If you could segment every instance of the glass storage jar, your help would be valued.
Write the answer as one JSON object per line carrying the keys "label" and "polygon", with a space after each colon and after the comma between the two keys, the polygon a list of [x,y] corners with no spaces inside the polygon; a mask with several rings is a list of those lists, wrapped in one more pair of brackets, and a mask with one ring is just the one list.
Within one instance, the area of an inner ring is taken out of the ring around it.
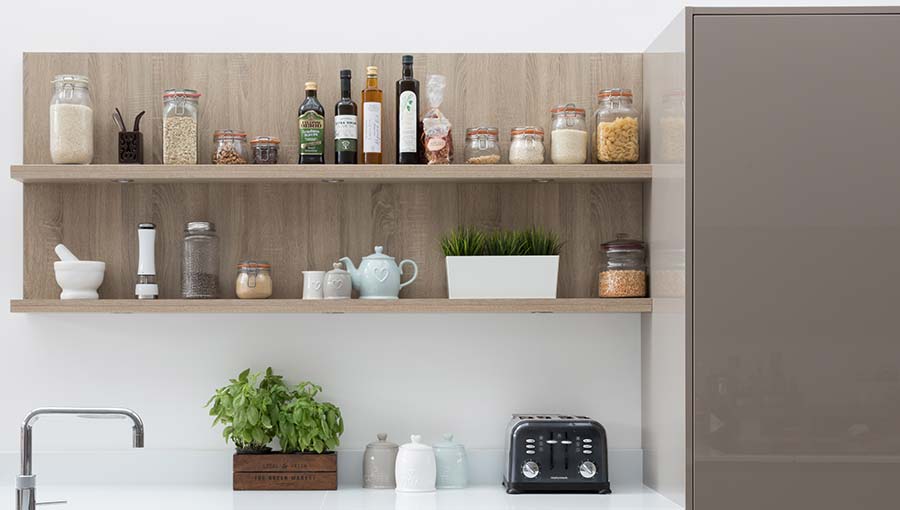
{"label": "glass storage jar", "polygon": [[214,152],[212,158],[212,162],[219,165],[236,164],[247,164],[251,159],[250,151],[247,142],[247,135],[243,131],[237,130],[219,130],[214,133]]}
{"label": "glass storage jar", "polygon": [[516,127],[511,130],[510,146],[509,153],[509,163],[522,165],[529,164],[542,164],[544,161],[544,132],[542,128],[533,126],[526,126],[524,127]]}
{"label": "glass storage jar", "polygon": [[93,157],[93,113],[88,78],[80,75],[58,75],[52,80],[53,90],[49,108],[50,146],[51,159],[54,164],[90,164]]}
{"label": "glass storage jar", "polygon": [[647,293],[647,273],[645,261],[646,245],[642,241],[629,239],[627,234],[619,234],[616,240],[604,243],[600,246],[603,257],[599,279],[599,296],[612,298],[635,297],[645,297]]}
{"label": "glass storage jar", "polygon": [[[672,90],[663,97],[661,114],[659,116],[657,131],[660,137],[658,160],[665,163],[680,163],[685,161],[685,95],[684,90]],[[650,144],[651,151],[655,149],[654,144]]]}
{"label": "glass storage jar", "polygon": [[242,261],[238,266],[238,271],[235,286],[236,296],[241,299],[264,299],[270,297],[273,292],[273,282],[271,272],[271,265],[265,261]]}
{"label": "glass storage jar", "polygon": [[182,278],[182,297],[191,299],[196,298],[218,298],[218,239],[214,223],[205,221],[192,221],[185,224],[183,243]]}
{"label": "glass storage jar", "polygon": [[260,136],[253,139],[250,143],[252,148],[254,164],[277,164],[280,144],[280,139],[273,137]]}
{"label": "glass storage jar", "polygon": [[598,95],[599,106],[595,114],[595,156],[598,163],[636,163],[639,159],[639,113],[633,108],[633,95],[630,89],[613,88],[602,90]]}
{"label": "glass storage jar", "polygon": [[552,117],[551,128],[551,161],[555,164],[581,164],[585,163],[587,156],[588,136],[585,110],[570,104],[557,106],[551,110]]}
{"label": "glass storage jar", "polygon": [[163,95],[163,163],[167,165],[194,165],[198,163],[198,150],[199,136],[198,125],[200,93],[192,89],[167,89]]}
{"label": "glass storage jar", "polygon": [[465,159],[467,164],[496,164],[500,162],[501,158],[501,153],[498,140],[499,130],[495,127],[475,127],[466,129],[465,146]]}

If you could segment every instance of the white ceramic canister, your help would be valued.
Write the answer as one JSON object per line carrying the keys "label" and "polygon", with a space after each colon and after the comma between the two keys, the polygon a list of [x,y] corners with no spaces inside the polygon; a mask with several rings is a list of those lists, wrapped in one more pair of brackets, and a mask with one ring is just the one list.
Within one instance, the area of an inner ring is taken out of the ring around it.
{"label": "white ceramic canister", "polygon": [[379,433],[375,442],[370,443],[366,446],[363,464],[363,487],[371,489],[396,489],[395,466],[399,448],[397,444],[387,441],[387,433]]}
{"label": "white ceramic canister", "polygon": [[325,271],[303,271],[303,290],[302,299],[307,300],[321,300],[324,296],[324,281]]}
{"label": "white ceramic canister", "polygon": [[468,484],[467,458],[465,449],[463,445],[453,441],[453,434],[444,434],[443,438],[444,440],[433,445],[436,462],[436,488],[441,489],[460,489],[465,488]]}
{"label": "white ceramic canister", "polygon": [[328,300],[343,299],[351,299],[352,283],[350,273],[342,268],[342,264],[338,262],[333,264],[333,269],[327,272],[324,279],[324,299]]}
{"label": "white ceramic canister", "polygon": [[410,438],[411,442],[400,446],[396,460],[395,473],[398,492],[430,492],[435,490],[436,474],[436,465],[433,447],[422,443],[420,435],[412,435]]}

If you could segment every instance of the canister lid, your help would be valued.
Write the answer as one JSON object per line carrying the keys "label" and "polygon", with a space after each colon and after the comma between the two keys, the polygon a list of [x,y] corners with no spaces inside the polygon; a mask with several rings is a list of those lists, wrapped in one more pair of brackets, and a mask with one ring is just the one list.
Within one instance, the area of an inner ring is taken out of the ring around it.
{"label": "canister lid", "polygon": [[620,233],[614,241],[611,241],[601,244],[601,250],[605,252],[637,251],[643,251],[646,245],[643,241],[628,238],[628,234]]}
{"label": "canister lid", "polygon": [[403,445],[399,448],[405,450],[422,451],[433,451],[432,447],[428,445],[421,442],[422,438],[421,435],[414,434],[410,436],[410,442]]}
{"label": "canister lid", "polygon": [[453,441],[453,434],[448,433],[443,435],[443,441],[438,442],[433,445],[433,448],[437,450],[440,449],[444,449],[461,450],[465,448],[462,444]]}
{"label": "canister lid", "polygon": [[369,443],[366,447],[368,449],[390,449],[395,450],[399,448],[398,444],[388,441],[387,440],[387,433],[377,433],[377,441]]}
{"label": "canister lid", "polygon": [[267,261],[261,261],[245,260],[247,261],[242,261],[236,266],[240,269],[271,269],[271,264]]}
{"label": "canister lid", "polygon": [[89,77],[82,75],[65,74],[61,75],[57,75],[53,78],[52,83],[57,84],[59,83],[85,87],[89,85]]}
{"label": "canister lid", "polygon": [[576,107],[573,103],[570,103],[565,105],[559,105],[551,109],[551,114],[562,115],[581,115],[581,116],[585,115],[585,109]]}
{"label": "canister lid", "polygon": [[216,130],[214,133],[214,140],[227,139],[233,140],[238,139],[246,139],[247,135],[244,131],[240,130],[223,129],[221,130]]}
{"label": "canister lid", "polygon": [[213,222],[203,221],[192,221],[185,224],[185,231],[190,233],[209,232],[215,232],[215,225]]}
{"label": "canister lid", "polygon": [[280,139],[276,137],[263,136],[254,137],[250,142],[251,145],[280,145]]}
{"label": "canister lid", "polygon": [[[335,262],[334,264],[333,262],[333,269],[328,271],[327,274],[349,274],[348,271],[344,270],[343,268],[343,264],[339,262]],[[380,438],[381,434],[379,434]]]}
{"label": "canister lid", "polygon": [[534,135],[543,136],[545,131],[540,127],[536,126],[522,126],[520,127],[515,127],[511,129],[511,136],[524,135]]}
{"label": "canister lid", "polygon": [[198,91],[191,89],[182,88],[180,89],[168,89],[164,91],[163,96],[164,99],[175,97],[183,97],[196,99],[202,95]]}
{"label": "canister lid", "polygon": [[623,88],[609,88],[601,90],[598,94],[598,99],[605,99],[611,97],[632,97],[633,95],[631,89]]}
{"label": "canister lid", "polygon": [[466,138],[470,138],[479,136],[498,137],[499,129],[495,127],[474,127],[466,129]]}

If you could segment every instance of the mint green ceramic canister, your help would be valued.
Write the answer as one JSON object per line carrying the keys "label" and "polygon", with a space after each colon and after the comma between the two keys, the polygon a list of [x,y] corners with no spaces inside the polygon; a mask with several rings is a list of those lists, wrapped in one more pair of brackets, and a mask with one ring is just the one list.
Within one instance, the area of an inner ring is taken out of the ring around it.
{"label": "mint green ceramic canister", "polygon": [[453,434],[445,434],[442,441],[438,442],[433,445],[435,455],[437,472],[436,484],[436,488],[441,489],[461,489],[466,487],[468,483],[468,479],[467,458],[465,449],[463,445],[453,441]]}

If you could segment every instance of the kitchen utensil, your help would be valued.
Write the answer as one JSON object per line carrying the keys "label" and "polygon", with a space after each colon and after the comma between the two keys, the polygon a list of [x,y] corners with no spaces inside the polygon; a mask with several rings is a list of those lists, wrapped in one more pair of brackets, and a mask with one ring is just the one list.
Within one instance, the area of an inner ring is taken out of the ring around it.
{"label": "kitchen utensil", "polygon": [[467,458],[465,449],[463,445],[453,441],[453,434],[444,434],[443,441],[438,442],[433,445],[436,462],[436,489],[458,489],[465,488],[468,483]]}
{"label": "kitchen utensil", "polygon": [[138,299],[157,299],[159,294],[158,286],[156,282],[155,253],[156,226],[152,223],[140,223],[138,227],[139,255],[139,260],[137,272],[137,283],[135,287],[135,294]]}
{"label": "kitchen utensil", "polygon": [[306,300],[320,300],[324,298],[324,283],[325,271],[303,271],[303,293],[302,298]]}
{"label": "kitchen utensil", "polygon": [[[393,257],[383,254],[383,246],[375,246],[375,253],[363,258],[358,269],[347,256],[340,259],[346,266],[351,276],[353,288],[359,291],[361,299],[398,299],[400,289],[411,283],[416,279],[418,270],[415,262],[411,260],[402,260],[398,266]],[[401,283],[402,268],[405,263],[413,266],[413,276],[405,282]]]}
{"label": "kitchen utensil", "polygon": [[363,487],[371,489],[391,489],[396,488],[395,467],[399,448],[397,444],[387,441],[387,433],[377,433],[377,441],[368,444],[365,450],[363,462]]}
{"label": "kitchen utensil", "polygon": [[434,451],[431,446],[421,442],[422,437],[418,435],[410,435],[410,442],[399,447],[395,466],[396,488],[397,492],[431,492],[435,490],[436,470]]}
{"label": "kitchen utensil", "polygon": [[352,290],[352,282],[350,274],[341,267],[341,263],[333,263],[333,269],[327,272],[324,278],[324,299],[330,300],[339,299],[350,299]]}
{"label": "kitchen utensil", "polygon": [[611,492],[608,474],[607,443],[605,430],[601,424],[585,416],[530,414],[517,414],[512,417],[507,429],[507,467],[503,477],[507,493],[540,492],[590,492],[607,494]]}
{"label": "kitchen utensil", "polygon": [[113,116],[114,120],[119,128],[119,132],[125,132],[128,130],[125,126],[124,119],[119,109],[116,106]]}
{"label": "kitchen utensil", "polygon": [[133,132],[140,132],[140,122],[143,116],[145,115],[146,111],[141,111],[135,118],[133,126]]}
{"label": "kitchen utensil", "polygon": [[61,244],[57,244],[54,250],[57,255],[61,261],[80,261],[65,245]]}
{"label": "kitchen utensil", "polygon": [[78,260],[74,261],[54,261],[55,278],[62,291],[59,298],[65,300],[72,299],[99,299],[98,289],[103,281],[105,270],[105,263],[100,261],[85,261]]}

